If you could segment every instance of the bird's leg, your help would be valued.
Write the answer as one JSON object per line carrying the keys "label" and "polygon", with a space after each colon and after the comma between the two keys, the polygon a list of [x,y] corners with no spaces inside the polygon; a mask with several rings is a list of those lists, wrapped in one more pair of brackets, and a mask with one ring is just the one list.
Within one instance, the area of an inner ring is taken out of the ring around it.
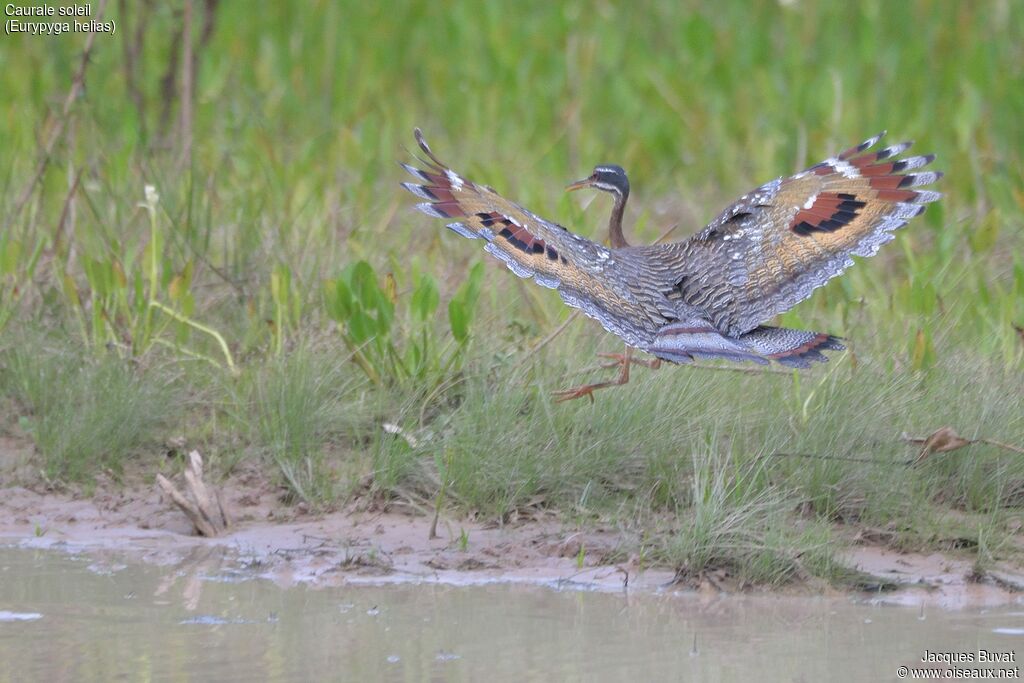
{"label": "bird's leg", "polygon": [[607,357],[618,358],[617,362],[603,365],[606,367],[614,367],[621,364],[621,370],[619,376],[614,380],[586,385],[566,390],[557,391],[553,394],[558,402],[572,400],[586,396],[593,402],[593,391],[600,389],[615,386],[619,386],[628,383],[630,374],[630,365],[636,363],[655,368],[660,364],[660,358],[653,361],[641,361],[632,359],[632,348],[627,345],[623,354],[599,354]]}

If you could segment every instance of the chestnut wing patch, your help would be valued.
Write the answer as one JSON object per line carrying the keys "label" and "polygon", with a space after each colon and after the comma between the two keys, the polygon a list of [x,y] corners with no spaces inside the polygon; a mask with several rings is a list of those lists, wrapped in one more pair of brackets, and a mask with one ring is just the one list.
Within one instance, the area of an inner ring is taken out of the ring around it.
{"label": "chestnut wing patch", "polygon": [[798,211],[790,223],[789,228],[798,235],[806,236],[816,232],[833,232],[849,224],[856,218],[867,202],[858,199],[856,195],[850,193],[828,192],[821,192],[815,197],[810,205]]}
{"label": "chestnut wing patch", "polygon": [[[557,249],[529,231],[527,227],[518,224],[512,219],[497,212],[481,212],[476,214],[485,228],[491,229],[497,236],[505,239],[512,247],[526,253],[539,254],[546,254],[547,258],[552,261],[560,260]],[[563,256],[562,263],[566,261]]]}

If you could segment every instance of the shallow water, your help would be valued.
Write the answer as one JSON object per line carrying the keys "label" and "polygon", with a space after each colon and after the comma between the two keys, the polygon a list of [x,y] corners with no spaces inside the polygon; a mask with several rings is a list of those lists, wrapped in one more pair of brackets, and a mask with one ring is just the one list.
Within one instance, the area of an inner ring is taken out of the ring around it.
{"label": "shallow water", "polygon": [[[164,567],[50,551],[0,548],[0,681],[159,680],[344,680],[531,681],[535,680],[854,681],[896,680],[899,665],[920,666],[924,652],[977,654],[979,649],[1013,654],[1024,645],[1024,611],[1010,609],[945,612],[862,604],[847,599],[624,594],[503,585],[456,587],[433,584],[286,588],[216,562],[191,562]],[[1012,664],[964,663],[957,667],[1016,667]]]}

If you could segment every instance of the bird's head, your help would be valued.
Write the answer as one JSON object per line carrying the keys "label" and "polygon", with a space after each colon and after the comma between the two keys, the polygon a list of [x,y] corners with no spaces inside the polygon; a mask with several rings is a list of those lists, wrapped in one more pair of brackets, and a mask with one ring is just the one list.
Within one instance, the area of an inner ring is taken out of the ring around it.
{"label": "bird's head", "polygon": [[591,187],[617,195],[624,198],[629,195],[629,182],[626,173],[621,166],[608,164],[596,166],[592,174],[588,177],[567,185],[567,191],[573,191],[587,187]]}

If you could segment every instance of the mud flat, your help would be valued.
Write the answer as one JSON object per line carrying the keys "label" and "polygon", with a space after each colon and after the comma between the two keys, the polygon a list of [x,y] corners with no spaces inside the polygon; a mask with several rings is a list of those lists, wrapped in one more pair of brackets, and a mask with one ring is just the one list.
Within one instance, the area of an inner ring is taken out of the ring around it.
{"label": "mud flat", "polygon": [[[280,502],[280,492],[256,468],[235,473],[220,489],[236,523],[226,535],[211,539],[194,536],[189,521],[149,484],[100,486],[88,496],[11,487],[0,489],[0,545],[119,555],[161,565],[203,563],[212,558],[255,572],[283,587],[296,585],[333,586],[348,584],[431,583],[458,585],[509,583],[567,586],[610,591],[692,592],[692,588],[673,585],[673,571],[641,566],[636,558],[607,560],[620,541],[615,530],[598,528],[584,530],[569,528],[555,520],[531,520],[499,527],[472,521],[440,519],[437,538],[430,539],[431,518],[421,514],[351,507],[326,514],[312,514]],[[904,605],[930,605],[954,609],[1019,604],[1024,580],[1012,571],[991,571],[979,581],[969,560],[950,555],[902,553],[871,544],[852,546],[846,562],[865,574],[868,590],[854,595],[876,602]],[[727,576],[710,576],[695,589],[705,593],[734,592]],[[782,589],[783,594],[819,594],[823,589],[797,586]],[[824,589],[831,596],[843,595],[832,589]]]}

